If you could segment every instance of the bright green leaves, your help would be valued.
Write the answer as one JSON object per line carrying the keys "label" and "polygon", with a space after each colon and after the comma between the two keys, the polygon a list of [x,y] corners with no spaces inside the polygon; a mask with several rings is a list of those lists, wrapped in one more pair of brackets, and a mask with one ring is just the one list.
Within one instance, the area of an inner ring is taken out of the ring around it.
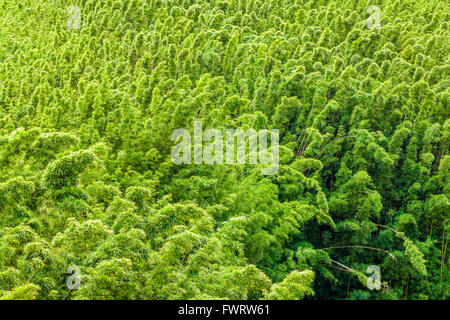
{"label": "bright green leaves", "polygon": [[73,145],[77,145],[80,140],[78,137],[68,133],[60,132],[53,133],[47,133],[39,135],[34,143],[32,144],[27,156],[32,156],[41,161],[45,166],[49,160],[53,160],[59,152],[65,151]]}
{"label": "bright green leaves", "polygon": [[23,180],[23,178],[14,178],[4,183],[0,183],[0,203],[4,209],[10,206],[16,206],[19,204],[24,203],[31,198],[32,193],[35,188],[34,183]]}
{"label": "bright green leaves", "polygon": [[39,134],[40,130],[36,128],[27,131],[22,128],[18,128],[18,129],[14,131],[2,141],[2,148],[0,151],[0,163],[2,166],[7,164],[11,157],[16,157],[22,153],[30,148],[30,146],[34,140]]}
{"label": "bright green leaves", "polygon": [[62,232],[57,234],[53,240],[53,246],[62,247],[67,253],[79,254],[91,251],[111,235],[112,233],[105,224],[98,220],[90,220],[80,223],[71,217],[67,222],[67,228]]}
{"label": "bright green leaves", "polygon": [[102,242],[92,254],[90,254],[88,258],[89,264],[95,264],[104,260],[107,260],[115,258],[125,258],[137,264],[144,263],[148,257],[149,251],[145,243],[146,235],[144,231],[140,229],[131,229],[127,230],[121,230],[120,233],[113,235]]}
{"label": "bright green leaves", "polygon": [[276,108],[275,113],[272,120],[273,126],[279,130],[281,134],[281,139],[284,133],[290,131],[296,124],[296,119],[298,118],[298,114],[300,107],[300,101],[295,97],[287,98],[283,96],[281,103],[278,104]]}
{"label": "bright green leaves", "polygon": [[20,272],[16,269],[11,267],[7,268],[5,268],[5,270],[0,273],[0,298],[1,300],[2,292],[9,290],[11,290],[15,287],[20,285],[21,281],[21,276]]}
{"label": "bright green leaves", "polygon": [[441,225],[442,223],[450,218],[450,202],[446,195],[441,194],[439,195],[434,195],[429,198],[426,202],[424,208],[427,214],[425,218],[427,222],[433,224],[437,225]]}
{"label": "bright green leaves", "polygon": [[75,299],[101,299],[105,300],[118,299],[137,299],[140,288],[137,285],[135,275],[132,270],[132,264],[129,259],[119,258],[115,258],[110,260],[106,260],[100,263],[94,268],[89,271],[89,277],[82,278],[82,280],[87,279],[86,283],[76,292]]}
{"label": "bright green leaves", "polygon": [[296,270],[293,271],[280,283],[272,285],[269,292],[266,294],[265,298],[269,300],[299,300],[304,298],[305,296],[315,294],[311,288],[312,283],[314,279],[314,272],[307,270],[300,272]]}
{"label": "bright green leaves", "polygon": [[[27,11],[8,0],[1,10],[6,33],[14,34],[14,41],[0,39],[0,294],[1,298],[156,299],[300,299],[313,293],[320,299],[337,299],[414,298],[446,298],[448,294],[448,217],[450,192],[448,50],[448,4],[444,1],[406,0],[380,6],[382,17],[380,30],[367,28],[367,2],[234,0],[228,1],[81,1],[83,26],[76,32],[67,29],[65,12],[45,8],[43,1],[32,1]],[[191,127],[194,120],[202,121],[208,128],[279,129],[281,137],[279,174],[265,178],[253,166],[177,166],[170,160],[172,130]],[[380,265],[382,276],[391,287],[389,294],[366,290],[367,277],[358,271],[361,282],[331,265],[331,258],[359,271],[372,264]],[[64,270],[76,263],[82,272],[81,290],[77,292],[62,287]],[[47,28],[36,28],[36,20],[29,17],[36,10],[55,14],[38,19]],[[351,246],[327,251],[322,247]],[[393,237],[392,226],[403,237]]]}
{"label": "bright green leaves", "polygon": [[304,174],[306,174],[310,172],[318,171],[322,170],[323,166],[322,162],[316,159],[308,158],[297,158],[292,164],[291,166],[296,170]]}
{"label": "bright green leaves", "polygon": [[425,264],[425,260],[422,253],[412,241],[408,239],[404,240],[405,252],[409,260],[412,265],[421,275],[426,276],[427,272]]}
{"label": "bright green leaves", "polygon": [[68,186],[75,185],[79,174],[83,171],[96,160],[95,154],[89,150],[84,150],[71,153],[56,160],[49,164],[44,173],[42,179],[42,184],[45,189],[57,189]]}
{"label": "bright green leaves", "polygon": [[335,194],[331,198],[329,203],[331,211],[342,217],[353,217],[360,221],[366,220],[370,218],[378,216],[382,208],[381,197],[379,193],[373,189],[373,185],[372,180],[366,171],[359,171],[351,177],[351,179],[341,186]]}
{"label": "bright green leaves", "polygon": [[19,286],[8,292],[7,292],[1,296],[0,295],[0,300],[33,300],[37,298],[40,287],[37,285],[29,283],[21,286]]}
{"label": "bright green leaves", "polygon": [[151,195],[151,191],[148,189],[141,187],[129,187],[126,191],[125,197],[129,200],[134,202],[139,209],[143,209],[146,202],[147,201],[149,200]]}
{"label": "bright green leaves", "polygon": [[417,228],[417,222],[413,215],[409,214],[403,214],[398,217],[398,219],[396,223],[396,230],[403,232],[406,234],[409,234],[415,232]]}

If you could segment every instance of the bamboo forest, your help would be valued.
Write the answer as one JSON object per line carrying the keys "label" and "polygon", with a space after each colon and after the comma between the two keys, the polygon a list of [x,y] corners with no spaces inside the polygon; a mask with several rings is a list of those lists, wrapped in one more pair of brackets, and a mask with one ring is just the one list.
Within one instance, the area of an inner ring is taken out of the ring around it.
{"label": "bamboo forest", "polygon": [[[449,245],[450,236],[450,1],[441,0],[1,0],[0,5],[0,300],[450,300]],[[235,160],[235,138],[244,143]],[[258,134],[265,148],[253,148]],[[262,153],[271,154],[272,172]],[[226,136],[234,143],[225,155]]]}

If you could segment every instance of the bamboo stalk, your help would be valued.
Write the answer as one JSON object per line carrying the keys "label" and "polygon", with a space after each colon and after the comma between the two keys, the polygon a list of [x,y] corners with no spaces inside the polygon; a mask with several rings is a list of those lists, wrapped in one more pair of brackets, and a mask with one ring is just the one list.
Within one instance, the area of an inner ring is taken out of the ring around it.
{"label": "bamboo stalk", "polygon": [[323,248],[321,250],[341,249],[342,248],[358,248],[374,250],[383,252],[389,254],[395,261],[396,259],[396,258],[393,254],[386,250],[378,248],[373,247],[354,245],[356,246],[337,246],[333,247]]}

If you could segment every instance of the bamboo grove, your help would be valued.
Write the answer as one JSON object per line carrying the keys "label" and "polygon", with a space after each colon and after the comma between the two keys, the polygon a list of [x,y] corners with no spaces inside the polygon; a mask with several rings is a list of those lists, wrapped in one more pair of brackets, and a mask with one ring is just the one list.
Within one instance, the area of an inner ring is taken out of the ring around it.
{"label": "bamboo grove", "polygon": [[[450,42],[449,32],[450,4],[443,0],[120,0],[3,0],[0,4],[0,299],[443,299],[450,299],[449,253],[450,171],[449,139],[450,133]],[[178,128],[192,129],[194,120],[201,120],[206,127],[280,130],[280,163],[277,175],[263,176],[257,165],[175,165],[171,160],[171,133]],[[381,289],[368,290],[368,266],[380,266]],[[380,27],[368,28],[368,6],[380,7]],[[79,288],[67,288],[68,266],[79,268]],[[72,5],[79,9],[80,28],[68,28]]]}

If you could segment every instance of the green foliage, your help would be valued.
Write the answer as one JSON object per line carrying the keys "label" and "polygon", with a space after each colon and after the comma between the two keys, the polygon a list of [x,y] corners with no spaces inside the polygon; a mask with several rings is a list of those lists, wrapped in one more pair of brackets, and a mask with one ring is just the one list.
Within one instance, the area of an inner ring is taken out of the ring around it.
{"label": "green foliage", "polygon": [[[450,299],[450,277],[448,256],[450,197],[449,2],[441,0],[365,1],[337,0],[306,1],[250,0],[135,0],[25,1],[3,0],[0,10],[0,86],[0,299]],[[277,175],[263,176],[258,165],[176,165],[171,162],[172,132],[182,127],[192,133],[194,120],[202,121],[203,129],[278,129],[280,133],[280,162]],[[383,285],[380,291],[367,289],[367,266],[379,265]],[[367,27],[367,6],[378,5],[381,12],[380,28]],[[67,287],[69,266],[80,268],[80,290]],[[69,28],[71,4],[80,7],[81,29]]]}
{"label": "green foliage", "polygon": [[280,283],[272,285],[272,286],[266,296],[266,299],[271,300],[296,300],[303,299],[307,295],[313,295],[314,293],[310,287],[314,279],[314,274],[311,270],[307,270],[302,272],[297,271],[293,271]]}
{"label": "green foliage", "polygon": [[425,265],[425,261],[423,257],[423,253],[410,241],[412,240],[407,239],[404,244],[405,246],[405,253],[409,259],[414,268],[421,274],[425,276],[427,275],[427,271]]}
{"label": "green foliage", "polygon": [[17,287],[12,290],[8,292],[7,292],[0,297],[0,300],[32,300],[36,299],[39,290],[39,286],[32,283]]}

